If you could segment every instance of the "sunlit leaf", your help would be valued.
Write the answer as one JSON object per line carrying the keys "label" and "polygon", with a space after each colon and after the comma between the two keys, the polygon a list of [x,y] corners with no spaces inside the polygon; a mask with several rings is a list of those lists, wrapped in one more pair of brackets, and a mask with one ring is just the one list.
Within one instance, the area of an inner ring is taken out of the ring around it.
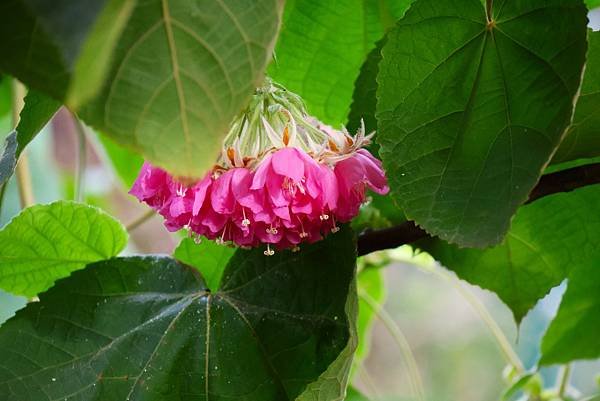
{"label": "sunlit leaf", "polygon": [[80,269],[90,263],[116,256],[127,244],[127,234],[120,223],[100,209],[87,205],[64,201],[60,201],[47,205],[36,205],[24,210],[0,231],[0,288],[11,293],[31,297],[48,288],[58,279],[69,275],[72,271]]}
{"label": "sunlit leaf", "polygon": [[392,26],[396,19],[403,15],[412,0],[385,0],[381,1],[361,0],[342,0],[326,1],[304,0],[292,0],[287,2],[282,30],[275,52],[276,60],[269,69],[269,74],[278,82],[302,96],[308,107],[310,113],[337,128],[346,122],[356,78],[367,55],[375,46],[375,42],[382,38],[386,29]]}

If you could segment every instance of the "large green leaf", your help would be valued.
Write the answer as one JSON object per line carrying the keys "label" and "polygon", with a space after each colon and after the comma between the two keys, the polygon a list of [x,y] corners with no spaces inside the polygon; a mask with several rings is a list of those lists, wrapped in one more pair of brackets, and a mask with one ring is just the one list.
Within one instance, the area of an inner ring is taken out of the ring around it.
{"label": "large green leaf", "polygon": [[412,0],[384,0],[380,1],[364,0],[288,0],[286,6],[283,27],[276,49],[276,62],[272,64],[269,73],[275,80],[303,97],[311,114],[338,128],[341,124],[345,124],[352,98],[353,86],[365,57],[375,46],[375,42],[382,38],[386,29],[393,25],[394,21],[405,13]]}
{"label": "large green leaf", "polygon": [[498,243],[508,230],[511,216],[525,200],[559,143],[571,119],[574,99],[579,87],[586,50],[586,9],[581,1],[563,0],[494,1],[489,24],[484,6],[480,0],[443,1],[433,0],[418,0],[390,33],[383,49],[378,78],[378,139],[382,148],[381,152],[394,197],[407,215],[430,233],[463,246],[485,246]]}
{"label": "large green leaf", "polygon": [[344,355],[344,363],[349,366],[348,346],[353,343],[352,332],[356,298],[353,278],[355,267],[354,243],[351,232],[347,230],[296,253],[282,252],[266,258],[260,248],[249,251],[239,250],[230,261],[219,292],[209,292],[197,271],[166,257],[141,257],[119,258],[94,264],[64,280],[16,315],[0,329],[0,395],[3,401],[29,401],[73,399],[84,401],[146,400],[175,401],[215,400],[275,401],[286,400],[340,400],[345,392],[347,371],[331,371],[330,366],[340,366],[339,355]]}
{"label": "large green leaf", "polygon": [[95,94],[99,88],[105,76],[115,44],[134,6],[135,0],[84,0],[80,1],[60,0],[49,2],[37,0],[7,0],[0,2],[0,37],[4,38],[0,43],[0,69],[16,77],[30,87],[49,94],[75,108]]}
{"label": "large green leaf", "polygon": [[589,43],[588,54],[584,78],[581,89],[581,93],[577,102],[573,122],[560,146],[553,158],[552,163],[559,163],[581,158],[588,158],[595,157],[600,155],[600,32],[594,32],[590,31],[588,37]]}
{"label": "large green leaf", "polygon": [[58,110],[60,106],[59,102],[37,91],[29,91],[24,101],[24,107],[20,114],[20,120],[15,130],[8,135],[6,139],[4,149],[0,157],[0,186],[6,182],[13,173],[18,159],[20,155],[25,148],[35,137],[48,122]]}
{"label": "large green leaf", "polygon": [[184,238],[175,250],[173,256],[180,261],[199,270],[207,286],[211,291],[215,291],[219,289],[219,285],[226,266],[235,251],[234,248],[217,244],[213,241],[204,239],[198,244],[192,238]]}
{"label": "large green leaf", "polygon": [[600,186],[595,185],[567,193],[557,194],[539,199],[535,202],[520,208],[513,221],[511,229],[502,243],[496,247],[484,250],[474,249],[463,249],[436,239],[431,240],[423,247],[428,251],[446,267],[456,272],[459,277],[471,283],[494,292],[510,307],[517,321],[521,320],[532,307],[555,286],[561,283],[567,276],[572,267],[584,263],[588,263],[593,252],[600,247],[600,238],[597,234],[600,230]]}
{"label": "large green leaf", "polygon": [[600,254],[597,253],[595,257],[591,258],[581,265],[576,265],[569,277],[567,290],[557,313],[542,341],[542,353],[541,364],[565,363],[578,359],[595,359],[600,357],[600,297]]}
{"label": "large green leaf", "polygon": [[122,144],[137,150],[152,162],[179,176],[197,177],[214,164],[231,121],[245,106],[255,88],[261,84],[267,63],[272,58],[272,51],[278,30],[283,0],[212,0],[188,1],[150,0],[138,3],[119,41],[108,77],[100,95],[79,114],[85,121]]}
{"label": "large green leaf", "polygon": [[64,201],[60,201],[46,205],[38,205],[25,209],[0,231],[0,288],[14,294],[31,297],[48,288],[58,279],[69,275],[72,271],[83,268],[86,264],[116,256],[127,244],[127,234],[120,223],[100,209],[87,205]]}

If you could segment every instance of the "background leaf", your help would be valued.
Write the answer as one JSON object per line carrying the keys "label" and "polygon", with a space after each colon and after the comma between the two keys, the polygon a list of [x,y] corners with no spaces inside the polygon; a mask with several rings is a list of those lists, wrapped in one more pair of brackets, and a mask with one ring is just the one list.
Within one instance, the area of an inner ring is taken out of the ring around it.
{"label": "background leaf", "polygon": [[144,161],[142,156],[132,151],[121,146],[106,136],[101,135],[97,135],[97,138],[105,151],[110,165],[113,167],[116,174],[127,189],[131,188],[140,171]]}
{"label": "background leaf", "polygon": [[27,86],[48,94],[57,99],[65,100],[71,107],[76,108],[99,89],[106,72],[115,43],[129,16],[135,2],[134,0],[122,0],[80,1],[58,0],[51,3],[31,0],[7,0],[0,3],[0,37],[12,39],[0,42],[0,69],[16,77]]}
{"label": "background leaf", "polygon": [[7,401],[38,401],[42,399],[61,399],[77,394],[78,400],[205,400],[207,390],[213,399],[238,399],[262,401],[296,399],[308,384],[319,389],[324,401],[334,394],[340,400],[345,391],[344,373],[338,370],[336,378],[326,379],[323,374],[352,341],[350,325],[354,317],[346,314],[355,311],[353,278],[355,266],[354,245],[351,231],[345,230],[297,253],[280,252],[273,257],[266,258],[260,249],[236,252],[225,273],[221,291],[209,292],[197,273],[167,257],[141,257],[119,258],[94,264],[62,281],[6,323],[0,330],[0,395]]}
{"label": "background leaf", "polygon": [[542,357],[540,363],[544,365],[559,363],[566,363],[578,359],[595,359],[600,357],[600,319],[600,300],[598,296],[600,292],[600,253],[585,263],[578,264],[573,268],[568,281],[568,286],[556,316],[550,325],[542,341]]}
{"label": "background leaf", "polygon": [[552,163],[560,163],[581,158],[590,158],[600,155],[600,36],[600,32],[589,31],[588,35],[589,45],[585,73],[581,89],[581,93],[577,101],[573,122],[552,160]]}
{"label": "background leaf", "polygon": [[382,148],[381,153],[395,199],[407,216],[432,234],[459,245],[482,247],[498,243],[508,230],[511,216],[525,200],[557,146],[571,118],[574,98],[578,90],[586,51],[586,10],[581,2],[566,0],[511,2],[494,2],[493,25],[488,30],[484,7],[479,0],[448,2],[418,0],[388,35],[378,77],[378,139]]}
{"label": "background leaf", "polygon": [[201,244],[196,244],[194,240],[190,238],[184,238],[175,250],[173,256],[178,260],[190,266],[197,268],[201,274],[207,287],[212,291],[217,291],[223,274],[228,262],[234,253],[235,249],[227,246],[219,245],[212,241],[203,238]]}
{"label": "background leaf", "polygon": [[272,50],[279,28],[282,0],[204,0],[192,2],[161,0],[153,0],[138,3],[118,43],[106,82],[98,97],[81,111],[80,115],[86,122],[120,143],[143,154],[146,159],[178,176],[199,177],[214,163],[219,153],[222,139],[226,135],[231,121],[243,108],[256,87],[261,84],[266,66],[272,55]]}
{"label": "background leaf", "polygon": [[56,113],[60,106],[59,102],[43,94],[36,91],[29,91],[24,100],[24,107],[20,114],[20,121],[16,128],[6,139],[4,150],[0,158],[0,186],[6,182],[13,173],[18,159],[20,155],[25,148],[35,137]]}
{"label": "background leaf", "polygon": [[459,277],[471,283],[494,292],[509,306],[518,323],[531,308],[554,287],[561,283],[568,275],[573,266],[589,263],[594,251],[600,247],[600,239],[597,234],[600,230],[600,185],[595,185],[579,189],[575,191],[544,197],[519,209],[512,223],[511,229],[502,243],[497,246],[486,250],[472,249],[463,249],[436,239],[432,239],[422,246],[446,267],[456,272]]}
{"label": "background leaf", "polygon": [[336,128],[345,123],[352,97],[353,86],[365,57],[375,46],[375,42],[382,38],[386,29],[392,26],[395,20],[403,15],[412,0],[391,1],[347,0],[322,1],[314,0],[291,0],[286,3],[283,26],[276,48],[276,62],[270,66],[269,75],[276,81],[302,96],[311,114]]}
{"label": "background leaf", "polygon": [[120,223],[100,209],[87,205],[64,201],[60,201],[46,205],[36,205],[24,210],[0,231],[0,288],[14,294],[31,297],[48,288],[58,279],[69,275],[73,271],[82,268],[89,263],[113,257],[123,250],[127,242],[127,234]]}

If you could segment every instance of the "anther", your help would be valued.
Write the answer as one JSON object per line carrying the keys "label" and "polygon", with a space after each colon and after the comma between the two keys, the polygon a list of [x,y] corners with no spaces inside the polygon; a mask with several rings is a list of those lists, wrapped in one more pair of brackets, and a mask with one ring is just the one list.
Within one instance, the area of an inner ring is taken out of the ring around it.
{"label": "anther", "polygon": [[300,238],[304,238],[308,237],[308,233],[307,233],[303,231],[304,232],[302,232],[299,234]]}
{"label": "anther", "polygon": [[296,246],[292,248],[291,251],[295,253],[296,252],[300,251],[300,247],[298,246]]}
{"label": "anther", "polygon": [[320,219],[321,221],[325,221],[329,219],[329,215],[325,214],[321,214],[323,215],[320,215]]}
{"label": "anther", "polygon": [[271,249],[269,244],[267,244],[267,250],[266,250],[262,253],[266,256],[273,256],[275,252]]}
{"label": "anther", "polygon": [[246,218],[242,220],[242,225],[245,226],[249,226],[250,224],[250,220]]}

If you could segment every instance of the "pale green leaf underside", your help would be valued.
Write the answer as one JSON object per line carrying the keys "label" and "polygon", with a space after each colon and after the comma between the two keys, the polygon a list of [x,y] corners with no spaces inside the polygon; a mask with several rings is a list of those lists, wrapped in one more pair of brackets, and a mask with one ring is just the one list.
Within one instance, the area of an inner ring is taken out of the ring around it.
{"label": "pale green leaf underside", "polygon": [[381,153],[394,197],[408,217],[432,234],[459,245],[483,247],[500,242],[509,228],[511,217],[527,197],[560,141],[571,118],[574,98],[578,90],[586,51],[586,10],[582,2],[569,0],[493,1],[493,29],[488,29],[485,9],[480,0],[443,1],[418,0],[388,36],[378,76],[378,139],[382,148]]}
{"label": "pale green leaf underside", "polygon": [[[0,328],[0,395],[4,401],[46,401],[69,398],[85,401],[143,400],[148,401],[223,401],[340,400],[344,397],[347,372],[356,340],[353,333],[356,310],[354,242],[350,230],[345,230],[297,253],[281,252],[267,259],[259,248],[249,251],[238,250],[225,271],[221,290],[210,292],[196,271],[166,257],[143,257],[117,258],[95,264],[57,283],[55,287],[40,296],[40,302],[31,304]],[[52,343],[44,338],[52,331]]]}
{"label": "pale green leaf underside", "polygon": [[403,15],[412,0],[381,1],[363,0],[293,0],[287,2],[281,34],[275,51],[276,61],[269,67],[269,73],[272,78],[303,97],[311,114],[336,128],[346,123],[355,81],[359,74],[360,68],[370,50],[375,47],[375,42],[382,38],[386,29],[393,25],[394,21]]}
{"label": "pale green leaf underside", "polygon": [[198,177],[214,163],[219,153],[221,142],[233,117],[242,110],[253,91],[263,78],[266,64],[270,60],[279,25],[282,6],[282,0],[204,0],[193,2],[166,0],[151,0],[138,3],[118,44],[107,82],[99,97],[82,111],[81,115],[87,122],[126,146],[136,149],[153,163],[165,168],[177,176]]}
{"label": "pale green leaf underside", "polygon": [[600,248],[600,238],[597,234],[600,230],[600,185],[595,185],[571,192],[545,197],[519,209],[513,221],[511,229],[502,243],[497,246],[486,250],[472,249],[462,249],[439,240],[432,240],[424,247],[445,266],[456,272],[459,277],[471,283],[494,292],[510,307],[517,321],[521,320],[534,305],[554,287],[561,283],[568,275],[572,268],[588,262],[596,249]]}
{"label": "pale green leaf underside", "polygon": [[25,209],[0,231],[0,288],[11,293],[31,297],[50,287],[57,279],[68,276],[72,271],[80,269],[90,263],[116,256],[127,244],[127,234],[120,223],[98,208],[72,202],[60,201],[46,205],[38,205]]}

